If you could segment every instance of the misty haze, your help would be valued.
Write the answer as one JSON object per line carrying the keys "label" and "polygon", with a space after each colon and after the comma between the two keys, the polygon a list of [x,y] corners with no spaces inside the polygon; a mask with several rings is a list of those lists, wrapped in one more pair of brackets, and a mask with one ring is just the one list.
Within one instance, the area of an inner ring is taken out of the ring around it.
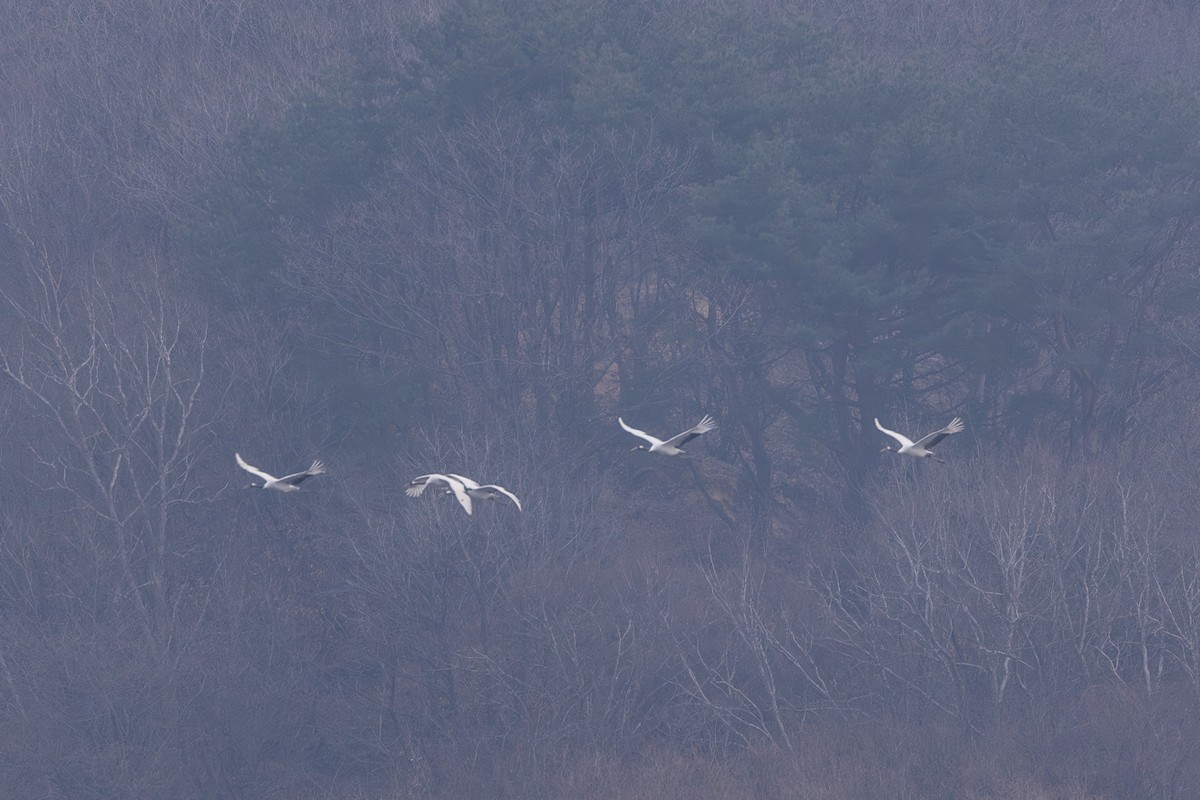
{"label": "misty haze", "polygon": [[1200,792],[1200,319],[1200,9],[1178,0],[655,0],[225,0],[13,0],[0,27],[0,797],[18,800],[791,800],[1192,800]]}

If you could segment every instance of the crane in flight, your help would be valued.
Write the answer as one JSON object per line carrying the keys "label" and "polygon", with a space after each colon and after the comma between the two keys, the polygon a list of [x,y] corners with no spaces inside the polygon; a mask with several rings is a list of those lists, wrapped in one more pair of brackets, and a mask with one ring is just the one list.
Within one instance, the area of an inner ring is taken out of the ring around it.
{"label": "crane in flight", "polygon": [[705,415],[703,419],[693,427],[664,441],[628,425],[619,417],[618,422],[625,431],[646,441],[648,445],[637,445],[631,450],[642,450],[663,455],[674,456],[684,453],[680,446],[703,434],[711,431],[717,428],[717,422],[709,415]]}
{"label": "crane in flight", "polygon": [[420,476],[411,481],[405,492],[409,497],[419,497],[428,486],[443,486],[447,493],[453,494],[468,515],[472,515],[472,497],[467,493],[465,484],[456,477],[448,474],[434,473]]}
{"label": "crane in flight", "polygon": [[946,463],[934,455],[930,448],[934,446],[947,436],[959,433],[965,429],[961,418],[955,417],[946,427],[929,434],[914,442],[901,434],[883,427],[876,417],[874,421],[877,429],[896,440],[900,446],[887,445],[883,448],[886,451],[918,458],[931,458],[939,463]]}
{"label": "crane in flight", "polygon": [[300,491],[299,484],[309,478],[324,474],[326,470],[320,460],[315,460],[307,470],[277,478],[247,463],[239,454],[235,452],[235,458],[238,466],[261,479],[262,483],[256,482],[249,483],[249,488],[256,488],[269,489],[284,492],[293,492]]}

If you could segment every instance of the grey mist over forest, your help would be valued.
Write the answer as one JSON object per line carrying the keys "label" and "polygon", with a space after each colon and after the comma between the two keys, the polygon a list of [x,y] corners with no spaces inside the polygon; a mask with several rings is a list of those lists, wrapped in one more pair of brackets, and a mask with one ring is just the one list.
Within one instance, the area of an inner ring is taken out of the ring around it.
{"label": "grey mist over forest", "polygon": [[[427,0],[15,1],[0,27],[0,798],[179,800],[917,798],[1132,800],[1200,797],[1200,426],[1200,10],[1171,0],[857,0],[644,2]],[[885,453],[895,434],[938,439],[935,459]],[[642,434],[682,442],[684,453],[632,451]]]}

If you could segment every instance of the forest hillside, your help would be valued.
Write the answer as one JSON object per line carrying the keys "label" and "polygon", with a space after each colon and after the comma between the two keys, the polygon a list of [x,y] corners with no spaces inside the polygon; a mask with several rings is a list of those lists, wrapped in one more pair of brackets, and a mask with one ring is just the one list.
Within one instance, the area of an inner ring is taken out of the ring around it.
{"label": "forest hillside", "polygon": [[[17,2],[0,28],[0,789],[2,797],[346,800],[408,798],[1190,798],[1200,796],[1200,473],[1190,459],[1200,448],[1200,10],[1169,0],[599,2],[439,0]],[[617,420],[663,439],[690,429],[710,414],[718,424],[673,457],[642,451]],[[431,473],[463,475],[517,495],[445,497],[456,478],[408,497],[410,480]],[[323,461],[297,492],[254,490],[235,457],[279,477]],[[928,459],[880,451],[897,443],[876,424],[916,439],[963,420]]]}

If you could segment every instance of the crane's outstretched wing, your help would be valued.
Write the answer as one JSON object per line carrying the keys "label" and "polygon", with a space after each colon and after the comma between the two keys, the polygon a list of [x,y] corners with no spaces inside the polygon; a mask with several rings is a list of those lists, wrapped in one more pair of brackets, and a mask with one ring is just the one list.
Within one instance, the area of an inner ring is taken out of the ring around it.
{"label": "crane's outstretched wing", "polygon": [[266,482],[272,482],[276,480],[275,477],[247,463],[239,454],[235,452],[235,458],[238,465],[246,471],[262,479]]}
{"label": "crane's outstretched wing", "polygon": [[409,485],[405,490],[406,495],[410,497],[418,497],[422,495],[427,486],[432,486],[441,485],[447,488],[448,493],[450,491],[448,482],[444,479],[450,477],[458,480],[465,485],[471,483],[469,479],[465,479],[460,476],[452,474],[431,473],[419,476],[410,481]]}
{"label": "crane's outstretched wing", "polygon": [[441,476],[460,504],[468,515],[472,515],[472,499],[467,493],[463,483],[453,478],[445,475]]}
{"label": "crane's outstretched wing", "polygon": [[717,425],[714,419],[709,415],[705,415],[703,419],[694,427],[667,440],[666,444],[674,447],[678,447],[706,433],[716,429]]}
{"label": "crane's outstretched wing", "polygon": [[650,443],[652,446],[662,444],[662,441],[650,435],[645,432],[631,427],[622,421],[624,420],[619,417],[618,421],[620,425],[625,431],[642,439]]}
{"label": "crane's outstretched wing", "polygon": [[326,473],[323,463],[319,460],[315,460],[307,470],[286,476],[280,479],[280,482],[292,485],[298,485],[308,478]]}
{"label": "crane's outstretched wing", "polygon": [[919,447],[923,447],[927,449],[931,448],[947,436],[962,432],[965,428],[961,418],[955,417],[945,428],[927,435],[921,439],[916,443]]}
{"label": "crane's outstretched wing", "polygon": [[430,479],[434,477],[434,474],[426,474],[413,479],[405,490],[405,494],[410,497],[419,497],[424,491]]}
{"label": "crane's outstretched wing", "polygon": [[880,423],[876,417],[874,421],[877,429],[896,440],[903,447],[909,447],[913,445],[913,442],[906,437],[899,433],[885,428]]}
{"label": "crane's outstretched wing", "polygon": [[447,473],[448,476],[457,480],[467,489],[475,489],[480,487],[480,484],[471,479],[461,475],[451,473]]}
{"label": "crane's outstretched wing", "polygon": [[476,487],[480,491],[491,491],[506,496],[517,507],[519,511],[523,510],[520,501],[515,494],[501,486],[490,484]]}

